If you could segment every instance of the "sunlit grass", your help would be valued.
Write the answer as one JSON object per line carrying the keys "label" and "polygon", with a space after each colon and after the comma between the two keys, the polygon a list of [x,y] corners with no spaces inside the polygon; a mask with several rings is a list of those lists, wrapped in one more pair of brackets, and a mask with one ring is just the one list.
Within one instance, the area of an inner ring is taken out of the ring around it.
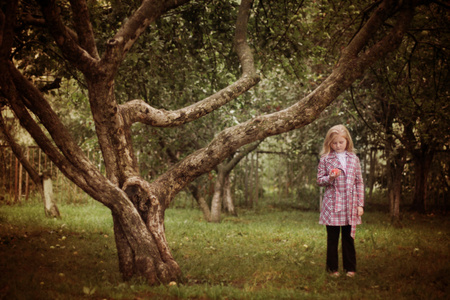
{"label": "sunlit grass", "polygon": [[193,209],[169,209],[166,213],[166,231],[170,246],[176,259],[183,271],[183,281],[173,286],[163,286],[149,287],[138,279],[123,284],[119,271],[112,227],[112,219],[109,210],[96,202],[91,201],[82,205],[60,204],[61,219],[46,219],[40,202],[31,202],[14,206],[0,206],[0,299],[79,299],[85,297],[99,299],[166,299],[170,296],[174,299],[390,299],[444,299],[449,292],[450,264],[449,260],[450,222],[446,216],[425,216],[409,214],[403,219],[404,228],[394,228],[389,225],[389,218],[386,214],[368,212],[364,217],[364,224],[358,227],[356,241],[358,260],[358,276],[353,279],[342,278],[332,279],[325,274],[325,257],[326,235],[324,227],[318,224],[318,212],[288,211],[260,208],[258,213],[247,210],[239,210],[239,217],[225,216],[221,224],[211,224],[204,221],[200,211]]}

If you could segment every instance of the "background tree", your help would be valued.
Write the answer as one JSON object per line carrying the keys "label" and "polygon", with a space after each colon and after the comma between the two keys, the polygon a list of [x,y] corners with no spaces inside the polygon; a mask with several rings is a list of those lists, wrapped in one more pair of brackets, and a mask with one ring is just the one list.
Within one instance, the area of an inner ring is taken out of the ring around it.
{"label": "background tree", "polygon": [[217,176],[214,187],[214,193],[211,204],[211,222],[220,222],[220,217],[222,209],[222,204],[227,210],[227,211],[234,215],[236,215],[230,189],[230,174],[234,167],[246,156],[257,148],[260,143],[261,142],[257,142],[244,148],[240,153],[236,153],[227,160],[217,166]]}
{"label": "background tree", "polygon": [[[410,31],[398,51],[389,58],[378,61],[355,90],[355,94],[362,106],[357,109],[367,125],[371,129],[368,133],[383,146],[386,163],[386,173],[391,216],[394,223],[398,223],[400,218],[400,204],[402,196],[402,189],[408,190],[415,210],[424,213],[426,209],[429,176],[435,153],[445,153],[448,146],[448,137],[443,133],[449,126],[448,87],[446,83],[449,79],[448,64],[448,44],[442,34],[448,34],[445,7],[438,5],[419,8],[423,14],[412,22]],[[439,169],[444,170],[442,161],[438,161]],[[441,180],[442,187],[447,185],[446,180]],[[408,181],[409,177],[414,181],[411,185]]]}

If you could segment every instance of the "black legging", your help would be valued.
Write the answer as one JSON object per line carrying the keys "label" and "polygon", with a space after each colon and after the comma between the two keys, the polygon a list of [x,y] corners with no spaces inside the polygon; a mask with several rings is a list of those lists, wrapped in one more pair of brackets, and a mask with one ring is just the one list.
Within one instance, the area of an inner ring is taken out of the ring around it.
{"label": "black legging", "polygon": [[351,225],[345,226],[326,226],[327,230],[327,254],[326,267],[327,271],[332,272],[338,271],[338,244],[340,232],[342,227],[342,249],[343,263],[344,271],[349,272],[356,272],[356,255],[354,243],[354,240],[351,236]]}

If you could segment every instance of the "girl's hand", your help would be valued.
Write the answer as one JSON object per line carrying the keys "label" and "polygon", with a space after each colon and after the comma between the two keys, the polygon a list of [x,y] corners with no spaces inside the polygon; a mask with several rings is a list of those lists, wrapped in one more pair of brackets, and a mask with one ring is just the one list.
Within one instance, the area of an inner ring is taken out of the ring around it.
{"label": "girl's hand", "polygon": [[360,206],[357,207],[357,212],[358,216],[362,216],[364,213],[364,208]]}
{"label": "girl's hand", "polygon": [[336,178],[341,174],[341,170],[337,169],[332,169],[329,174],[330,178],[330,179],[334,180]]}

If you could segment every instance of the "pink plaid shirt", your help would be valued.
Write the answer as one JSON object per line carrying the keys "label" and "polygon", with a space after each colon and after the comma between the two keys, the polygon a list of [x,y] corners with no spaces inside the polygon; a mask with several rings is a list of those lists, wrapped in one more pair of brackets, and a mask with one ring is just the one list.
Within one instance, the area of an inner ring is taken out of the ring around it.
{"label": "pink plaid shirt", "polygon": [[[325,186],[325,191],[322,204],[319,223],[332,226],[339,226],[352,225],[351,236],[355,239],[356,225],[361,224],[361,218],[357,213],[357,206],[364,207],[364,187],[359,159],[354,153],[346,152],[346,170],[343,167],[334,151],[320,158],[318,169],[317,180],[318,186]],[[330,180],[329,173],[333,168],[337,168],[341,170],[341,175],[334,180]]]}

